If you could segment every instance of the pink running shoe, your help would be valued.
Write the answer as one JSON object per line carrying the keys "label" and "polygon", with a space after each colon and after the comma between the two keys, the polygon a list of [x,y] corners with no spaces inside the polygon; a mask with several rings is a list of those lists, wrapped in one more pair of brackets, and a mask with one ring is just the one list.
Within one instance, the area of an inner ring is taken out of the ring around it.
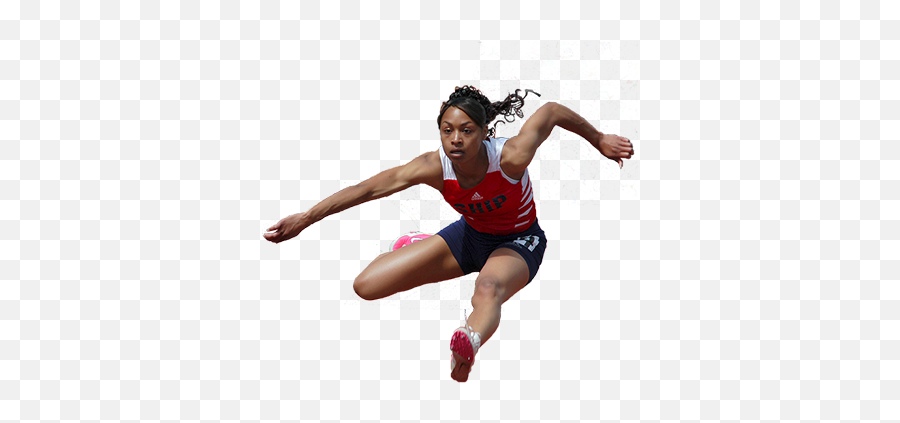
{"label": "pink running shoe", "polygon": [[[451,337],[450,348],[452,352],[451,357],[451,376],[460,382],[464,382],[468,379],[468,375],[475,356],[480,348],[481,340],[481,335],[470,326],[464,325],[456,330]],[[469,366],[465,369],[461,368],[459,373],[455,375],[453,373],[456,369],[458,361]]]}
{"label": "pink running shoe", "polygon": [[403,247],[430,237],[434,235],[415,231],[403,235],[391,243],[391,251],[395,251]]}

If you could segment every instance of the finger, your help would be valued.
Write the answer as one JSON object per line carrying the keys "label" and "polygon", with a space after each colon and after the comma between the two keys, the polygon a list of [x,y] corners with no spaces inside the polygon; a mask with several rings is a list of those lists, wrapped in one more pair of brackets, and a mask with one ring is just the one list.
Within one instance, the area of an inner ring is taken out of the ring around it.
{"label": "finger", "polygon": [[622,169],[624,164],[622,160],[620,159],[618,159],[617,162],[619,163],[620,167],[620,169]]}

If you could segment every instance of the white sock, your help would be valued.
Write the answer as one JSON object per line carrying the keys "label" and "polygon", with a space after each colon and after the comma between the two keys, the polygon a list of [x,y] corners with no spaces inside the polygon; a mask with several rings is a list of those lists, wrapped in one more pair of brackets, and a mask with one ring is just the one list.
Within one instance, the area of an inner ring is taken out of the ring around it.
{"label": "white sock", "polygon": [[473,352],[477,352],[479,350],[481,343],[481,337],[480,333],[472,331],[472,336],[471,338],[473,346]]}
{"label": "white sock", "polygon": [[473,335],[471,335],[470,339],[473,345],[473,353],[477,353],[480,347],[481,343],[481,337],[480,333],[474,331],[471,327],[466,324],[467,320],[467,316],[466,309],[464,309],[464,325],[469,331]]}

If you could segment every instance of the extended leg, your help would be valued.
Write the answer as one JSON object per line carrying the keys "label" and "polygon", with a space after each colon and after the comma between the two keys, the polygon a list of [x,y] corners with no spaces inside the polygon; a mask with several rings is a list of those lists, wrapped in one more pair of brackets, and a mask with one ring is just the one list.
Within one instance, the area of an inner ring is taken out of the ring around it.
{"label": "extended leg", "polygon": [[[467,325],[471,327],[473,332],[479,333],[481,346],[492,336],[499,326],[501,314],[501,305],[526,285],[529,277],[528,267],[524,259],[516,252],[508,248],[500,248],[493,252],[482,269],[476,281],[475,293],[472,298],[473,312],[468,318]],[[454,380],[462,382],[467,381],[472,362],[454,352],[455,366],[451,374]]]}

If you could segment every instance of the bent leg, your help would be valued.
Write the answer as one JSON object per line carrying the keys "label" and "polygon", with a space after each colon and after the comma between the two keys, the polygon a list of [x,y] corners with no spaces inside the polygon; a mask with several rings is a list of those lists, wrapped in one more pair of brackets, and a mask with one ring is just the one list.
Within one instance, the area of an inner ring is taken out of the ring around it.
{"label": "bent leg", "polygon": [[382,254],[372,261],[354,281],[354,289],[361,298],[369,300],[379,299],[420,286],[430,283],[456,278],[464,275],[457,261],[446,242],[439,234],[416,242],[394,251]]}

